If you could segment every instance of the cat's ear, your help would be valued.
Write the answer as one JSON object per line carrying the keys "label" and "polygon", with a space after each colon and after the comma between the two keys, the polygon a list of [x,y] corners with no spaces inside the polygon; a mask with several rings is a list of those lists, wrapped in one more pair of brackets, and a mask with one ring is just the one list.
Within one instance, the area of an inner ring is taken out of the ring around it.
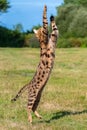
{"label": "cat's ear", "polygon": [[37,30],[35,29],[33,29],[33,31],[36,35],[37,34]]}

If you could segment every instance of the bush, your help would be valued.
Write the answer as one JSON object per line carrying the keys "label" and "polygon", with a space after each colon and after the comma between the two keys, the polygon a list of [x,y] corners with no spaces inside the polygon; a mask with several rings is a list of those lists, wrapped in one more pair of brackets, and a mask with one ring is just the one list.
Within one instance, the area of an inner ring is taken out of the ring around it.
{"label": "bush", "polygon": [[82,39],[82,46],[80,47],[87,47],[87,37],[86,37]]}
{"label": "bush", "polygon": [[69,38],[65,39],[63,38],[59,38],[57,42],[57,47],[60,48],[64,48],[77,47],[87,47],[87,37],[85,38]]}
{"label": "bush", "polygon": [[34,34],[27,34],[26,36],[25,34],[25,39],[24,46],[27,47],[38,48],[40,45],[37,39]]}
{"label": "bush", "polygon": [[72,46],[70,47],[81,47],[82,42],[81,39],[75,38],[69,38],[68,40],[70,45]]}
{"label": "bush", "polygon": [[61,38],[59,38],[57,42],[57,47],[60,48],[68,48],[72,47],[72,46],[67,39]]}

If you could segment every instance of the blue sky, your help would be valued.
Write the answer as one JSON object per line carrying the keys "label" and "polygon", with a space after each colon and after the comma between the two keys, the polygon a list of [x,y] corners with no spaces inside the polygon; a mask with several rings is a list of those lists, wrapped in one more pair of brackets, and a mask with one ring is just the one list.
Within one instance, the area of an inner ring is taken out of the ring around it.
{"label": "blue sky", "polygon": [[9,0],[11,7],[8,11],[9,12],[0,15],[0,24],[9,28],[13,28],[13,25],[15,25],[19,23],[21,23],[25,31],[28,30],[29,30],[34,26],[40,24],[41,26],[42,22],[42,14],[44,5],[46,4],[48,8],[48,10],[47,14],[48,18],[49,18],[51,14],[56,15],[56,7],[57,7],[63,3],[63,0],[38,0],[40,1],[36,0],[32,1],[34,0]]}

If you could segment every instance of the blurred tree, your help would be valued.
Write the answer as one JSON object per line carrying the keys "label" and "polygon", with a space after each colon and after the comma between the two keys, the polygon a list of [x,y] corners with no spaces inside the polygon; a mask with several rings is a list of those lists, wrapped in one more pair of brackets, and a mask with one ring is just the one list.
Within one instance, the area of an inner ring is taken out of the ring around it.
{"label": "blurred tree", "polygon": [[80,1],[78,0],[64,0],[64,4],[70,4],[68,3],[76,4]]}
{"label": "blurred tree", "polygon": [[57,13],[56,22],[58,26],[60,33],[60,35],[66,35],[67,32],[69,27],[75,16],[78,10],[79,6],[74,6],[74,4],[66,4],[68,5],[63,5],[57,8]]}
{"label": "blurred tree", "polygon": [[73,33],[72,34],[74,37],[76,36],[77,37],[83,37],[87,36],[87,30],[86,32],[87,28],[87,9],[86,9],[82,7],[77,11],[77,12],[75,16],[68,29],[69,34]]}
{"label": "blurred tree", "polygon": [[69,4],[70,3],[74,4],[81,5],[85,7],[87,7],[87,0],[64,0],[64,4]]}
{"label": "blurred tree", "polygon": [[13,29],[18,32],[23,32],[23,27],[21,23],[19,23],[15,25],[14,24]]}
{"label": "blurred tree", "polygon": [[60,36],[62,35],[64,37],[71,37],[69,36],[73,37],[71,36],[78,37],[86,37],[87,35],[87,10],[86,6],[87,4],[87,0],[84,0],[84,3],[83,0],[64,0],[64,4],[58,7],[57,6],[57,11],[56,22],[58,26],[60,32]]}
{"label": "blurred tree", "polygon": [[2,13],[7,11],[7,10],[10,6],[8,1],[6,0],[0,0],[0,12]]}
{"label": "blurred tree", "polygon": [[79,0],[79,3],[83,6],[87,8],[87,0]]}

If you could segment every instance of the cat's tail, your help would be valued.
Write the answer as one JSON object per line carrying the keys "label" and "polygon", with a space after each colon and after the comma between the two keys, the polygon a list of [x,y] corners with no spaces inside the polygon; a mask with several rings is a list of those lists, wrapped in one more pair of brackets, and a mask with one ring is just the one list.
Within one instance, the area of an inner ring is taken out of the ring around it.
{"label": "cat's tail", "polygon": [[27,84],[23,86],[19,91],[15,97],[11,99],[11,103],[12,102],[16,101],[27,88],[28,88],[29,84]]}

